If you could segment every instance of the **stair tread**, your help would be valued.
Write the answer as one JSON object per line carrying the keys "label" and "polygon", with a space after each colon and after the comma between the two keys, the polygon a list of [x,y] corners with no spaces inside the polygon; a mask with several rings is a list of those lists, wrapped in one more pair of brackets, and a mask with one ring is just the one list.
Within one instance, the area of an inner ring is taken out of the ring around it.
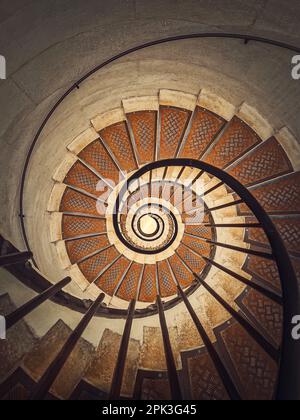
{"label": "stair tread", "polygon": [[235,116],[228,125],[224,133],[214,146],[207,154],[204,158],[204,161],[222,169],[231,164],[237,159],[239,158],[261,142],[261,140],[255,132],[250,127],[237,117]]}
{"label": "stair tread", "polygon": [[186,130],[189,119],[191,115],[191,112],[187,110],[177,108],[161,106],[160,109],[160,128],[159,159],[175,158],[176,152]]}
{"label": "stair tread", "polygon": [[[143,342],[141,352],[140,363],[139,365],[140,369],[143,369],[155,371],[164,371],[167,369],[162,335],[161,329],[158,327],[148,327],[144,326]],[[168,329],[173,353],[175,361],[177,368],[180,368],[180,352],[178,344],[178,333],[176,327],[172,327]]]}
{"label": "stair tread", "polygon": [[230,175],[239,180],[243,185],[248,186],[259,183],[293,172],[293,168],[284,150],[274,136],[261,144],[229,170]]}
{"label": "stair tread", "polygon": [[199,354],[187,359],[187,367],[190,385],[190,398],[193,400],[198,400],[202,401],[209,400],[228,400],[229,398],[223,384],[209,355],[206,350],[199,350]]}
{"label": "stair tread", "polygon": [[157,119],[157,111],[140,111],[136,112],[130,113],[126,115],[132,129],[134,138],[136,145],[140,164],[145,164],[153,161],[155,157],[156,141]]}
{"label": "stair tread", "polygon": [[225,123],[224,119],[202,108],[197,106],[194,112],[191,128],[184,145],[179,155],[180,157],[191,158],[200,158],[223,127]]}
{"label": "stair tread", "polygon": [[78,157],[88,164],[92,168],[98,172],[100,176],[106,179],[113,180],[116,186],[120,178],[119,169],[99,138],[87,146],[79,153]]}
{"label": "stair tread", "polygon": [[[271,214],[298,214],[300,206],[300,172],[297,172],[272,181],[260,186],[250,188],[250,191],[263,207],[265,211]],[[244,204],[239,206],[242,214],[249,214],[249,211]]]}
{"label": "stair tread", "polygon": [[[6,340],[0,340],[0,384],[9,375],[11,371],[15,369],[24,355],[32,349],[36,343],[37,339],[24,320],[21,320],[7,331]],[[8,294],[0,295],[0,313],[6,315],[14,311],[16,307]]]}
{"label": "stair tread", "polygon": [[[67,340],[72,331],[63,321],[59,320],[36,344],[32,350],[26,354],[22,361],[21,365],[25,370],[36,382],[40,380],[45,371],[58,354]],[[74,388],[80,380],[92,357],[94,349],[92,345],[82,338],[80,339],[51,388],[51,392],[61,398],[68,399]]]}
{"label": "stair tread", "polygon": [[138,167],[136,162],[132,145],[126,122],[122,121],[111,126],[105,128],[99,132],[101,138],[109,148],[112,152],[116,159],[120,167],[125,171],[129,173],[134,170]]}
{"label": "stair tread", "polygon": [[230,359],[234,367],[236,373],[243,387],[243,398],[250,400],[272,400],[277,378],[277,365],[262,349],[246,331],[238,324],[234,322],[232,325],[221,332],[221,336]]}

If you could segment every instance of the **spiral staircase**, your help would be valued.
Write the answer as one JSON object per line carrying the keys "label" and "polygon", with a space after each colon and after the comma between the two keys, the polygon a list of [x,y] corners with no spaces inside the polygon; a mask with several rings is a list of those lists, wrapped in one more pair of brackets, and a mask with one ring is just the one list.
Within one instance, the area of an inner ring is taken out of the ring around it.
{"label": "spiral staircase", "polygon": [[[277,399],[283,373],[288,299],[286,292],[289,282],[300,276],[300,177],[297,156],[293,155],[286,128],[275,133],[265,120],[245,102],[238,110],[223,98],[204,90],[197,97],[185,92],[163,89],[155,96],[124,98],[120,107],[97,116],[86,124],[86,129],[69,144],[53,178],[53,188],[48,205],[50,247],[55,247],[59,262],[67,278],[55,285],[49,285],[48,294],[22,310],[15,308],[7,294],[0,297],[0,306],[9,321],[8,341],[0,342],[2,357],[0,395],[2,399],[142,399],[146,400],[183,399],[206,400]],[[68,299],[61,289],[71,281],[87,296],[86,313],[74,331],[60,320],[41,338],[35,337],[23,316],[50,297],[68,307]],[[19,253],[3,240],[1,263],[13,274],[21,278],[40,277],[34,262],[26,262],[32,255]],[[105,328],[97,348],[81,336],[91,317],[110,320],[111,326]],[[116,332],[113,325],[121,319],[123,323],[123,334]]]}

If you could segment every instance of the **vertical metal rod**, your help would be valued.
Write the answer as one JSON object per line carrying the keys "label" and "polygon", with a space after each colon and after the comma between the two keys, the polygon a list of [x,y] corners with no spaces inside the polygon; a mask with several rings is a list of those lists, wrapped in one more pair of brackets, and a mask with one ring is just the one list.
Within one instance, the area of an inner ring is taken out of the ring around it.
{"label": "vertical metal rod", "polygon": [[56,284],[55,284],[23,305],[19,308],[18,308],[6,317],[6,328],[9,329],[19,321],[47,300],[54,296],[57,292],[64,288],[65,286],[71,282],[71,277],[67,277]]}
{"label": "vertical metal rod", "polygon": [[182,396],[178,376],[174,356],[172,351],[170,339],[165,317],[163,305],[162,301],[160,296],[157,296],[157,304],[158,310],[163,339],[165,354],[168,372],[168,375],[171,392],[172,398],[174,400],[182,400]]}
{"label": "vertical metal rod", "polygon": [[277,364],[279,361],[279,353],[277,349],[271,344],[251,325],[247,319],[234,309],[219,295],[204,281],[195,273],[194,274],[195,277],[200,283],[230,314],[248,333],[264,350]]}
{"label": "vertical metal rod", "polygon": [[134,298],[130,303],[128,310],[128,314],[122,338],[118,355],[117,361],[114,372],[113,377],[109,398],[111,400],[119,400],[120,396],[123,379],[125,368],[126,361],[128,350],[132,325],[134,316],[136,301]]}
{"label": "vertical metal rod", "polygon": [[2,267],[8,265],[16,264],[20,263],[25,262],[32,258],[33,256],[32,252],[26,252],[20,252],[4,255],[0,256],[0,267]]}

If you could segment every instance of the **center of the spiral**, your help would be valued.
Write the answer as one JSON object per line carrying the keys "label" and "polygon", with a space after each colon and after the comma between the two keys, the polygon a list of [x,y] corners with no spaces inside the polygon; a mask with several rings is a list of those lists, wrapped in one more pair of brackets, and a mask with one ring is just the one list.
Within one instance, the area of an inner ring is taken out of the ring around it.
{"label": "center of the spiral", "polygon": [[148,236],[154,235],[156,233],[157,229],[158,223],[156,219],[150,215],[146,214],[140,218],[140,222],[139,224],[141,232],[142,233]]}

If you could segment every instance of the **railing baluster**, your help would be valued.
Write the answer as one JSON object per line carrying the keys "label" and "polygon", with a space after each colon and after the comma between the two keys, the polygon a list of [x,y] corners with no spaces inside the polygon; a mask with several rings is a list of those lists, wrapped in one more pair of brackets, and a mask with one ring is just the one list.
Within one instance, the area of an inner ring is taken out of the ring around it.
{"label": "railing baluster", "polygon": [[25,262],[32,258],[33,256],[32,252],[27,251],[25,252],[18,252],[10,254],[0,256],[0,267],[11,265],[19,263]]}
{"label": "railing baluster", "polygon": [[193,273],[195,277],[199,282],[226,310],[249,334],[264,350],[277,364],[279,360],[279,353],[277,349],[271,344],[252,326],[248,320],[234,309],[219,295],[203,280],[195,273]]}
{"label": "railing baluster", "polygon": [[100,304],[103,300],[105,296],[103,293],[101,293],[85,314],[62,348],[34,388],[29,400],[41,400],[45,398],[51,387],[55,381],[64,365],[86,328],[92,318],[96,312]]}
{"label": "railing baluster", "polygon": [[211,342],[206,332],[199,319],[186,295],[179,284],[177,286],[180,295],[182,299],[185,304],[187,309],[190,314],[202,340],[207,349],[208,352],[221,379],[230,399],[235,400],[241,400],[241,397],[237,389],[221,359],[214,346]]}
{"label": "railing baluster", "polygon": [[204,241],[213,245],[239,252],[245,253],[251,255],[257,256],[265,259],[274,260],[274,258],[273,254],[268,253],[260,251],[257,251],[250,248],[245,248],[228,244],[210,240],[208,239],[203,238]]}
{"label": "railing baluster", "polygon": [[243,203],[243,201],[244,200],[241,199],[228,203],[218,206],[211,208],[205,210],[204,213],[210,213],[219,210],[231,207],[231,206],[235,206]]}
{"label": "railing baluster", "polygon": [[182,400],[182,396],[179,381],[175,362],[174,357],[172,350],[170,339],[167,325],[164,312],[163,304],[159,295],[157,297],[157,304],[158,310],[163,339],[165,354],[168,372],[168,375],[171,392],[172,398],[174,400]]}
{"label": "railing baluster", "polygon": [[23,305],[19,308],[18,308],[6,317],[6,328],[9,329],[19,321],[47,300],[54,296],[57,292],[64,288],[65,286],[71,282],[71,277],[67,277],[62,280],[56,284],[55,284]]}
{"label": "railing baluster", "polygon": [[131,329],[134,316],[136,301],[134,298],[130,303],[128,310],[128,314],[123,334],[118,355],[117,361],[114,372],[113,377],[109,398],[111,400],[119,400],[120,396],[125,367],[126,360],[130,338]]}

